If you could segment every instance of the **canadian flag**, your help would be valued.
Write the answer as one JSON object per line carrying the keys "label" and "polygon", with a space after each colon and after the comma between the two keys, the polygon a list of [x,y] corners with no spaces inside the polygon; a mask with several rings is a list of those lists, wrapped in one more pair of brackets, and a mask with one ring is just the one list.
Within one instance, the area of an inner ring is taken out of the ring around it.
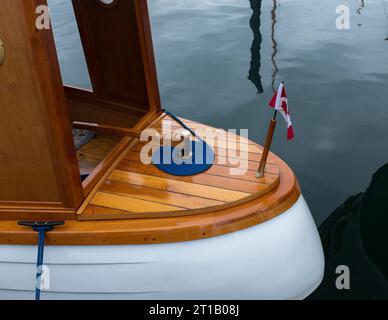
{"label": "canadian flag", "polygon": [[287,124],[287,141],[291,140],[295,137],[293,128],[289,111],[288,103],[284,83],[282,82],[272,98],[269,103],[269,106],[280,112],[283,116]]}

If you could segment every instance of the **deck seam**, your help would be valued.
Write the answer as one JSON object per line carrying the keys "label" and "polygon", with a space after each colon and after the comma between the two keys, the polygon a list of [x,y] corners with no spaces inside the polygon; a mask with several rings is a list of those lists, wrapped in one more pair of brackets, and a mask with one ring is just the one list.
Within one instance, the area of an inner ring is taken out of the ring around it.
{"label": "deck seam", "polygon": [[[206,197],[193,195],[181,192],[166,190],[161,190],[168,193],[171,193],[185,196],[190,197],[207,200],[215,201],[220,202],[220,206],[222,204],[228,203],[226,201],[220,200],[215,199]],[[139,187],[147,189],[157,190],[160,191],[160,189],[155,187],[140,185],[135,184],[131,183],[118,181],[108,179],[105,181],[108,181],[114,183],[120,183],[127,184],[131,186]]]}
{"label": "deck seam", "polygon": [[[117,196],[139,200],[146,202],[152,202],[150,203],[160,204],[172,207],[174,207],[186,210],[191,210],[191,208],[179,206],[174,204],[175,205],[166,204],[162,202],[160,202],[149,200],[142,199],[138,197],[135,197],[131,195],[125,195],[113,192],[103,191],[98,191],[97,194],[99,193],[103,193],[110,194]],[[128,212],[139,213],[135,211],[134,211],[130,211]],[[119,208],[117,208],[113,207],[113,208],[117,209]],[[124,210],[122,211],[126,211],[128,210]],[[119,210],[123,210],[121,209],[119,209]],[[100,206],[102,205],[97,205]],[[94,205],[96,205],[95,203]],[[109,208],[108,206],[107,208]]]}

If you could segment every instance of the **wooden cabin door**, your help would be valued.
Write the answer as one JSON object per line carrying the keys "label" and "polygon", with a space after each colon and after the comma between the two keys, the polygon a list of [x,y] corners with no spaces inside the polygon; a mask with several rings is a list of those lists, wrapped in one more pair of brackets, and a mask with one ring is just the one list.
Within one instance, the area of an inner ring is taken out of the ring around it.
{"label": "wooden cabin door", "polygon": [[71,127],[55,47],[51,30],[36,30],[36,6],[46,4],[46,0],[1,0],[0,19],[0,38],[4,42],[5,54],[4,62],[0,67],[0,219],[69,218],[75,218],[75,211],[80,205],[84,198],[72,136]]}
{"label": "wooden cabin door", "polygon": [[73,7],[85,55],[92,87],[92,92],[78,88],[66,87],[65,91],[69,104],[71,118],[75,121],[88,122],[131,128],[142,116],[151,111],[158,113],[161,109],[159,92],[148,10],[147,0],[113,0],[111,4],[105,4],[99,0],[86,1],[82,0],[72,0]]}

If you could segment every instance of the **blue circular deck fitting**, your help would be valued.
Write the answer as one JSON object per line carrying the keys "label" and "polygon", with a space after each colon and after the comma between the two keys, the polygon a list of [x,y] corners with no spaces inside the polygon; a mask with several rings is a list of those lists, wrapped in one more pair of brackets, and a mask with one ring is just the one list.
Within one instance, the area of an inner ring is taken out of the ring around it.
{"label": "blue circular deck fitting", "polygon": [[177,156],[180,150],[171,146],[162,146],[152,155],[152,161],[155,166],[166,173],[177,176],[192,176],[203,172],[209,169],[212,165],[214,161],[214,152],[210,146],[204,141],[192,141],[192,156],[187,159],[183,159]]}

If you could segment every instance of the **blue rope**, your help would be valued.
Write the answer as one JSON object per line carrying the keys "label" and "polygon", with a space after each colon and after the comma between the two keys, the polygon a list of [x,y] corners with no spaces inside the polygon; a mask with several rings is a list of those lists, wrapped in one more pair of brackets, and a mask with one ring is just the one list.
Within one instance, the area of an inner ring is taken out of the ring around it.
{"label": "blue rope", "polygon": [[189,127],[181,120],[175,115],[174,114],[170,112],[165,109],[162,109],[162,111],[168,115],[181,126],[188,131],[195,137],[201,141],[203,141],[204,140],[200,137]]}
{"label": "blue rope", "polygon": [[63,221],[18,221],[18,225],[30,227],[36,232],[38,232],[38,248],[36,268],[35,295],[35,300],[40,300],[41,290],[41,283],[42,279],[41,279],[43,271],[44,254],[45,236],[47,231],[51,231],[55,226],[62,225],[66,222]]}
{"label": "blue rope", "polygon": [[43,263],[44,252],[45,234],[49,229],[46,227],[39,227],[35,229],[39,232],[38,233],[39,237],[38,246],[37,265],[36,266],[37,270],[36,277],[35,300],[40,301],[41,285],[42,278],[41,280]]}

